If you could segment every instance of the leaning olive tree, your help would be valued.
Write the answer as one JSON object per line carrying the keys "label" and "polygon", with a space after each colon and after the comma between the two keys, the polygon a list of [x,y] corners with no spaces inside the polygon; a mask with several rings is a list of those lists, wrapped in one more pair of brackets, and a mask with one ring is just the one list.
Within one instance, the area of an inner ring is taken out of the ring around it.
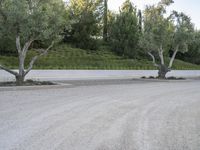
{"label": "leaning olive tree", "polygon": [[[24,81],[25,77],[31,70],[34,64],[38,58],[46,54],[53,46],[54,41],[58,38],[61,31],[65,22],[65,15],[66,15],[64,3],[62,0],[0,0],[0,35],[6,35],[11,37],[15,39],[17,54],[18,52],[19,66],[18,71],[14,71],[0,64],[0,68],[10,73],[15,76],[17,85],[22,85]],[[32,58],[29,64],[28,68],[25,69],[25,62],[26,56],[33,42],[38,41],[40,42],[45,41],[51,41],[48,47],[46,48],[37,49],[37,55]]]}

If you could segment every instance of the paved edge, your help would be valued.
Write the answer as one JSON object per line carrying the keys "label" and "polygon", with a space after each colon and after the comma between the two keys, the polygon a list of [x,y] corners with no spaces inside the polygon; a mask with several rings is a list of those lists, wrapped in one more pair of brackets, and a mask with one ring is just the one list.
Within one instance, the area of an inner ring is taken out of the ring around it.
{"label": "paved edge", "polygon": [[[121,80],[123,85],[123,80],[140,81],[144,83],[154,82],[156,83],[163,82],[167,83],[172,82],[188,82],[196,80],[200,80],[199,79],[189,78],[181,80],[170,80],[154,79],[150,79],[132,78],[125,78],[121,79],[111,78],[113,79],[109,78],[107,79],[98,79],[80,80],[68,80],[58,81],[54,81],[52,82],[56,84],[54,85],[45,85],[27,86],[6,86],[8,87],[4,86],[0,87],[0,92],[7,91],[12,91],[29,90],[33,90],[48,89],[52,89],[57,88],[55,89],[62,88],[70,88],[76,86],[72,83],[74,82],[81,81],[85,82],[100,81],[98,82],[105,81],[114,81]],[[69,82],[71,83],[66,83]],[[121,84],[120,82],[119,84]]]}
{"label": "paved edge", "polygon": [[57,85],[43,85],[27,86],[9,86],[11,87],[7,86],[9,87],[4,86],[0,87],[0,92],[5,91],[13,91],[28,90],[33,90],[46,89],[61,88],[65,88],[70,87],[73,85],[71,84],[66,84],[55,82],[53,82]]}

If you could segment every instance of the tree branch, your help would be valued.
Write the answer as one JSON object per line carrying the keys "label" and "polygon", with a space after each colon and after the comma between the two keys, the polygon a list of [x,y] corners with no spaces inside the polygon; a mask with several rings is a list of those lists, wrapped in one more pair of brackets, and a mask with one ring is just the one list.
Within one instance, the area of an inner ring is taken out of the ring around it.
{"label": "tree branch", "polygon": [[160,67],[159,66],[156,62],[154,55],[150,52],[147,53],[151,56],[151,57],[153,61],[153,65],[156,67]]}
{"label": "tree branch", "polygon": [[27,52],[30,46],[33,42],[34,40],[31,39],[27,42],[26,42],[24,46],[22,51],[23,53],[24,56]]}
{"label": "tree branch", "polygon": [[171,68],[175,59],[177,53],[179,49],[179,46],[177,46],[175,51],[174,51],[173,55],[170,60],[170,62],[168,68]]}
{"label": "tree branch", "polygon": [[28,68],[25,72],[25,76],[30,72],[33,67],[34,64],[38,58],[47,54],[49,50],[53,47],[54,43],[53,41],[52,43],[48,48],[44,50],[45,49],[39,50],[42,52],[38,55],[33,57],[30,63]]}
{"label": "tree branch", "polygon": [[19,34],[16,38],[16,45],[18,53],[19,55],[21,52],[21,47],[20,38]]}
{"label": "tree branch", "polygon": [[13,71],[12,70],[1,65],[0,64],[0,69],[1,69],[15,76],[19,75],[18,74],[17,72]]}
{"label": "tree branch", "polygon": [[162,66],[163,65],[165,64],[164,60],[163,51],[162,45],[161,45],[159,50],[158,51],[161,62]]}

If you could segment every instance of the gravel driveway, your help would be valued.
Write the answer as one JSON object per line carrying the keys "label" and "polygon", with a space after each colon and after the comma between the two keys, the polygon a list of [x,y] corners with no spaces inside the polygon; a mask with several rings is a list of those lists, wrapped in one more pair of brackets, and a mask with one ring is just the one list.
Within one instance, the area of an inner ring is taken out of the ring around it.
{"label": "gravel driveway", "polygon": [[71,85],[61,87],[43,88],[30,88],[27,90],[8,89],[0,90],[0,150],[200,150],[200,81],[182,81],[160,82],[147,82],[130,80],[130,82],[123,80],[117,82],[116,81],[104,81],[108,84],[99,84],[97,81],[89,84],[83,84],[70,82]]}

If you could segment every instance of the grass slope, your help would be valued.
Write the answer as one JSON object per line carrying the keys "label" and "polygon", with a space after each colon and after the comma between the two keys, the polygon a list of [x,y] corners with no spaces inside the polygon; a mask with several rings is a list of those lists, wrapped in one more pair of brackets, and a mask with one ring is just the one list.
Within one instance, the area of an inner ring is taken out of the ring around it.
{"label": "grass slope", "polygon": [[[99,69],[118,70],[122,70],[137,69],[135,70],[144,69],[156,69],[156,68],[152,66],[152,62],[148,60],[140,60],[128,59],[118,56],[112,52],[111,51],[103,50],[96,51],[77,49],[78,48],[73,48],[65,44],[61,44],[61,45],[56,46],[50,51],[48,55],[41,58],[35,63],[34,68],[35,69]],[[13,69],[17,68],[17,64],[18,59],[17,57],[9,56],[0,56],[0,63]],[[200,69],[200,66],[188,63],[178,60],[176,60],[173,68],[182,70],[185,69]],[[26,64],[27,65],[30,60],[30,59],[35,53],[31,51],[30,51],[27,57]]]}

